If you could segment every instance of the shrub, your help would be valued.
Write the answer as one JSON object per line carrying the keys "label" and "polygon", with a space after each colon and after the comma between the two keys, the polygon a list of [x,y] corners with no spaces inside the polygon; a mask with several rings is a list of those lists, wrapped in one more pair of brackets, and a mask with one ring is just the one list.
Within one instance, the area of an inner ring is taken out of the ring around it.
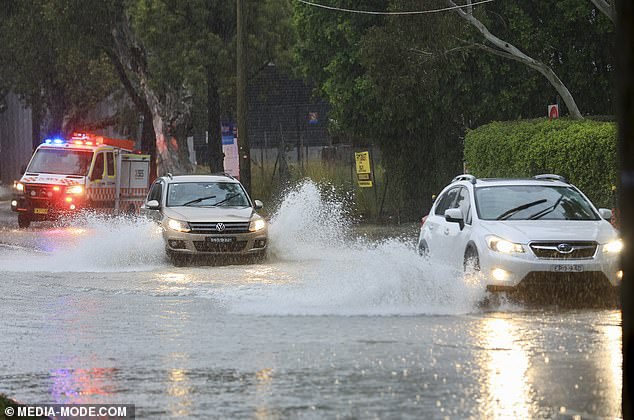
{"label": "shrub", "polygon": [[616,154],[617,131],[615,123],[586,120],[579,121],[567,119],[537,119],[508,122],[494,122],[467,132],[465,139],[465,161],[469,172],[480,178],[493,177],[529,177],[542,173],[552,173],[562,175],[584,192],[596,206],[613,208],[613,197],[612,186],[616,184],[617,169]]}

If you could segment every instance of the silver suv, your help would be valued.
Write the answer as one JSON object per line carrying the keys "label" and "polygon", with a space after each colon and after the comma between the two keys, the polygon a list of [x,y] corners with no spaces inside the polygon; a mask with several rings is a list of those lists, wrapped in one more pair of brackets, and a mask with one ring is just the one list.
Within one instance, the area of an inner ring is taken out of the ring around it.
{"label": "silver suv", "polygon": [[151,187],[140,213],[156,220],[162,227],[167,255],[176,266],[186,265],[194,255],[219,256],[246,256],[256,260],[265,258],[267,244],[267,222],[255,211],[263,207],[259,200],[252,201],[240,182],[229,175],[191,175],[173,176],[169,174],[157,179]]}

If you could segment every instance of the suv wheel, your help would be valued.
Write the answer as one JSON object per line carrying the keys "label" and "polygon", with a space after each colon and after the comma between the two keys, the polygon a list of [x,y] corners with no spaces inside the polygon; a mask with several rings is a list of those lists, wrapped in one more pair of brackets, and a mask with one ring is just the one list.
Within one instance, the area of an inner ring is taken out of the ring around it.
{"label": "suv wheel", "polygon": [[423,240],[419,242],[418,247],[418,251],[419,255],[423,257],[427,257],[429,254],[429,249],[427,244],[425,240]]}
{"label": "suv wheel", "polygon": [[464,270],[465,274],[475,274],[479,273],[481,268],[480,266],[479,255],[476,249],[470,246],[465,252],[464,259]]}
{"label": "suv wheel", "polygon": [[18,224],[19,228],[27,228],[30,226],[31,220],[28,214],[23,213],[19,213],[18,216]]}
{"label": "suv wheel", "polygon": [[176,253],[172,252],[168,252],[168,257],[169,259],[175,267],[183,267],[188,265],[191,261],[191,256],[187,254]]}

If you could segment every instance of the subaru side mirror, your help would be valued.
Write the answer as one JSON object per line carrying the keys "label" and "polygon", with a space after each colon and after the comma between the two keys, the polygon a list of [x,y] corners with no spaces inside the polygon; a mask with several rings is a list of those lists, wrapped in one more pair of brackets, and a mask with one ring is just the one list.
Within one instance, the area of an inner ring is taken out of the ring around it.
{"label": "subaru side mirror", "polygon": [[460,225],[460,229],[462,230],[464,226],[464,215],[462,214],[462,210],[458,208],[452,208],[446,210],[444,216],[445,214],[445,220],[448,222],[457,223]]}
{"label": "subaru side mirror", "polygon": [[604,208],[600,208],[599,211],[600,216],[601,218],[609,221],[610,220],[611,220],[613,215],[612,210]]}

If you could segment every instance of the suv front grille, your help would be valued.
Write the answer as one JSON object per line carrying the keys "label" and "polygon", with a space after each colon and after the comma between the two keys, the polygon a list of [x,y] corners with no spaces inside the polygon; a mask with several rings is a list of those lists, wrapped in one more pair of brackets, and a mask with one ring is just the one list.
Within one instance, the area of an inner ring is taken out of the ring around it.
{"label": "suv front grille", "polygon": [[[198,234],[230,234],[245,233],[249,232],[249,228],[250,222],[189,222],[191,233]],[[220,224],[224,225],[224,229],[219,229],[218,226]]]}
{"label": "suv front grille", "polygon": [[193,241],[194,246],[198,252],[239,252],[243,251],[246,246],[247,241],[238,241],[227,243],[221,243],[206,241]]}
{"label": "suv front grille", "polygon": [[534,242],[530,243],[530,248],[539,259],[556,259],[560,260],[577,259],[590,259],[594,257],[597,247],[597,243],[593,241],[546,241],[542,242]]}

